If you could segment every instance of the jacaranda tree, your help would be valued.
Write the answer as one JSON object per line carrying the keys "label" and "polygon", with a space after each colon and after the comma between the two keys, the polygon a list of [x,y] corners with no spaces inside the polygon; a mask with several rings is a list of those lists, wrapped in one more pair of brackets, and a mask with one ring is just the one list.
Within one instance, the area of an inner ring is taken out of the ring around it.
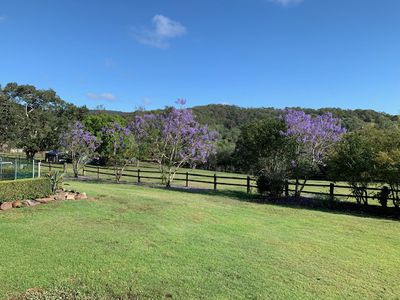
{"label": "jacaranda tree", "polygon": [[104,146],[105,152],[108,156],[108,160],[114,165],[115,176],[117,183],[121,178],[124,170],[128,164],[133,163],[137,160],[138,152],[138,144],[136,140],[135,136],[129,126],[122,127],[119,123],[115,122],[103,128]]}
{"label": "jacaranda tree", "polygon": [[[341,125],[341,121],[329,112],[319,116],[313,117],[300,110],[286,110],[284,117],[287,129],[285,135],[293,138],[296,142],[295,159],[292,161],[293,173],[296,179],[296,185],[295,192],[296,196],[300,196],[309,175],[325,166],[325,161],[333,145],[339,141],[346,132],[346,129]],[[302,178],[302,183],[299,182]]]}
{"label": "jacaranda tree", "polygon": [[193,165],[206,162],[207,158],[215,151],[215,145],[217,138],[217,133],[213,131],[209,131],[207,126],[201,126],[196,120],[191,110],[187,109],[179,109],[173,108],[161,116],[161,122],[162,126],[161,135],[161,147],[159,153],[162,170],[162,175],[166,174],[166,185],[169,186],[173,180],[178,169],[184,165]]}
{"label": "jacaranda tree", "polygon": [[[196,121],[193,113],[190,109],[180,108],[169,108],[163,114],[144,115],[135,119],[134,124],[131,124],[140,142],[141,152],[146,154],[151,161],[158,163],[161,175],[162,182],[169,186],[174,179],[177,171],[183,166],[194,166],[198,163],[205,163],[208,157],[215,152],[215,146],[217,139],[217,133],[209,130],[207,126],[202,126]],[[179,99],[176,103],[182,106],[185,104],[185,100]]]}
{"label": "jacaranda tree", "polygon": [[93,135],[88,131],[85,128],[80,122],[75,122],[70,128],[68,132],[62,137],[61,143],[71,157],[74,176],[77,178],[80,170],[92,159],[95,157],[96,150],[100,144],[100,141]]}

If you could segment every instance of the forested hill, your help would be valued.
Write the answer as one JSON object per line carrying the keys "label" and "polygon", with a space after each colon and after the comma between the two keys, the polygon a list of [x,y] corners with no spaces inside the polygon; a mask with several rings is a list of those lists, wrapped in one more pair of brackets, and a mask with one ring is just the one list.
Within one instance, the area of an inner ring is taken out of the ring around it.
{"label": "forested hill", "polygon": [[[192,108],[199,122],[203,124],[207,124],[214,128],[229,130],[237,129],[246,124],[253,121],[269,117],[279,117],[282,113],[282,109],[268,108],[245,108],[231,105],[211,104],[210,105],[198,106]],[[319,115],[329,111],[336,117],[340,118],[347,129],[351,131],[359,129],[368,124],[374,125],[380,128],[386,128],[399,125],[399,117],[385,113],[372,110],[365,110],[361,109],[351,110],[346,110],[338,108],[332,108],[310,109],[297,107],[293,109],[301,109],[309,114],[315,115]],[[125,117],[130,117],[137,113],[131,113],[111,111],[101,111],[112,114],[119,114]],[[150,111],[153,112],[160,112],[163,110]],[[91,113],[101,112],[95,110]]]}

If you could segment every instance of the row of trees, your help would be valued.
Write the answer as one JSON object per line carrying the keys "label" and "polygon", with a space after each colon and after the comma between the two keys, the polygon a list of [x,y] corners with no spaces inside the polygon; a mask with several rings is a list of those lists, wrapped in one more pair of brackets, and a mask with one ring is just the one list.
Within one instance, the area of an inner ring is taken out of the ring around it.
{"label": "row of trees", "polygon": [[[77,107],[63,100],[52,90],[40,90],[31,85],[21,85],[10,83],[0,89],[0,146],[4,148],[23,148],[28,158],[33,158],[36,152],[58,148],[62,145],[67,149],[74,163],[74,173],[78,174],[79,169],[95,156],[103,163],[114,165],[118,181],[126,165],[146,160],[157,163],[164,182],[168,185],[173,181],[176,172],[181,166],[215,168],[221,166],[257,175],[260,191],[272,195],[281,195],[285,178],[296,178],[295,194],[300,195],[308,179],[318,177],[349,182],[359,203],[368,203],[367,188],[381,181],[389,184],[389,194],[395,199],[395,205],[399,205],[400,139],[398,120],[395,116],[362,110],[348,111],[333,108],[332,113],[325,110],[308,110],[294,109],[282,111],[270,108],[260,109],[244,109],[232,106],[212,105],[189,110],[183,108],[184,100],[177,101],[181,108],[169,108],[149,113],[138,111],[133,114],[90,113],[86,107]],[[212,124],[212,131],[205,125],[208,121]],[[380,197],[382,204],[386,203],[385,197]]]}
{"label": "row of trees", "polygon": [[[192,111],[184,108],[171,108],[160,114],[146,114],[135,117],[133,121],[128,123],[124,122],[120,123],[115,120],[106,120],[91,118],[87,119],[88,127],[77,121],[62,138],[62,143],[71,156],[74,173],[77,178],[80,169],[94,157],[99,156],[114,166],[116,180],[119,181],[127,164],[138,163],[144,160],[158,163],[163,183],[169,186],[174,179],[177,171],[183,166],[194,166],[199,163],[205,163],[210,155],[214,153],[218,135],[215,131],[210,131],[207,126],[202,126],[196,121]],[[179,104],[184,104],[184,100],[179,100]]]}
{"label": "row of trees", "polygon": [[281,195],[283,191],[284,181],[289,178],[296,178],[295,195],[300,195],[308,179],[324,172],[327,164],[327,158],[334,144],[340,141],[346,131],[339,120],[328,113],[315,117],[309,115],[302,111],[294,110],[287,110],[281,118],[261,120],[248,125],[243,128],[235,151],[236,157],[244,166],[250,167],[251,171],[258,176],[258,185],[261,192],[275,197]]}
{"label": "row of trees", "polygon": [[243,127],[235,150],[235,154],[242,167],[246,167],[258,177],[259,192],[275,197],[282,195],[285,178],[296,178],[295,195],[300,196],[308,179],[313,178],[322,178],[337,181],[347,181],[358,203],[363,204],[368,204],[368,188],[383,185],[389,186],[376,196],[383,206],[387,206],[388,198],[391,197],[395,206],[400,207],[400,130],[396,128],[385,129],[368,126],[357,131],[349,132],[341,125],[341,121],[328,113],[319,116],[313,117],[300,110],[287,110],[281,118],[267,119],[255,122]]}

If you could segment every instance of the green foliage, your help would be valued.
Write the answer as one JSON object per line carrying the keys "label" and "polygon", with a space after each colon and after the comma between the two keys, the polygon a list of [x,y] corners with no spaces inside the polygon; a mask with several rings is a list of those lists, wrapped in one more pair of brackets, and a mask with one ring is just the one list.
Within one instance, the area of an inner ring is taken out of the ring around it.
{"label": "green foliage", "polygon": [[283,173],[289,169],[289,163],[294,154],[294,144],[292,139],[283,135],[285,128],[283,121],[275,119],[263,119],[265,120],[256,121],[243,127],[236,146],[235,155],[236,164],[243,170],[255,173],[262,169],[271,169],[270,173]]}
{"label": "green foliage", "polygon": [[[208,124],[211,129],[219,132],[220,139],[219,141],[216,155],[211,157],[208,163],[202,166],[206,168],[229,170],[233,170],[241,169],[246,172],[248,168],[243,168],[242,161],[237,159],[233,150],[235,148],[239,138],[240,128],[249,124],[267,119],[274,119],[279,120],[283,112],[281,109],[267,108],[244,108],[231,105],[212,104],[210,105],[193,107],[193,111],[200,124]],[[399,127],[399,117],[371,110],[347,110],[336,108],[332,108],[310,109],[297,107],[293,109],[300,109],[309,114],[315,117],[323,114],[327,112],[331,112],[333,117],[341,119],[343,126],[349,131],[355,131],[367,126],[375,127],[379,129],[393,129]],[[120,115],[131,119],[133,115],[138,115],[143,114],[143,111],[137,111],[130,115],[121,112]],[[151,112],[160,114],[164,110],[157,110]],[[109,113],[118,114],[118,112],[107,112]],[[240,165],[236,165],[238,161]]]}
{"label": "green foliage", "polygon": [[285,184],[286,174],[277,172],[275,173],[271,173],[265,170],[262,170],[257,177],[257,185],[258,191],[260,194],[275,198],[283,196],[282,195],[284,190]]}
{"label": "green foliage", "polygon": [[15,83],[9,83],[1,90],[0,97],[3,107],[0,113],[1,117],[6,116],[8,139],[13,141],[14,146],[23,148],[28,158],[33,158],[37,152],[58,147],[59,138],[60,134],[64,132],[69,122],[82,118],[87,111],[86,107],[78,108],[62,100],[53,90],[41,90],[31,85],[19,85]]}
{"label": "green foliage", "polygon": [[259,193],[265,195],[272,197],[278,197],[282,196],[285,179],[290,175],[290,163],[294,158],[294,140],[288,137],[283,134],[286,128],[282,120],[270,119],[272,118],[254,122],[247,125],[242,128],[235,151],[235,157],[237,165],[243,170],[249,171],[257,174],[257,185]]}
{"label": "green foliage", "polygon": [[62,189],[63,185],[64,175],[64,173],[60,171],[50,171],[48,174],[49,179],[50,181],[50,185],[52,193],[54,193],[58,190]]}
{"label": "green foliage", "polygon": [[386,206],[390,195],[393,199],[394,206],[399,207],[400,203],[400,130],[394,128],[390,129],[367,128],[353,133],[348,134],[342,142],[338,144],[329,162],[329,169],[330,177],[335,180],[346,180],[352,187],[353,193],[357,198],[358,203],[368,204],[367,189],[372,183],[381,182],[389,185],[389,191],[383,190],[376,195],[376,199],[380,202],[382,206]]}
{"label": "green foliage", "polygon": [[358,203],[368,204],[368,198],[367,189],[376,179],[376,165],[375,160],[378,150],[382,143],[383,133],[376,129],[369,129],[351,133],[346,135],[343,141],[339,142],[335,148],[335,151],[329,161],[329,170],[330,176],[333,180],[342,181],[347,181],[351,187],[353,195],[355,196]]}
{"label": "green foliage", "polygon": [[25,179],[9,181],[0,181],[0,203],[3,202],[16,200],[33,199],[37,198],[46,197],[52,193],[49,178],[39,178],[37,179]]}
{"label": "green foliage", "polygon": [[106,164],[110,163],[109,158],[109,145],[107,141],[108,139],[103,129],[108,127],[115,123],[117,123],[124,127],[127,125],[127,120],[123,117],[121,115],[108,113],[104,112],[96,112],[95,114],[91,114],[86,116],[83,121],[86,130],[87,130],[93,135],[100,141],[105,141],[100,144],[96,151],[100,157],[100,161],[102,164]]}
{"label": "green foliage", "polygon": [[381,134],[381,139],[379,142],[379,150],[375,156],[376,172],[376,177],[384,182],[389,185],[391,195],[393,199],[393,203],[396,208],[400,206],[400,138],[400,130],[387,130]]}

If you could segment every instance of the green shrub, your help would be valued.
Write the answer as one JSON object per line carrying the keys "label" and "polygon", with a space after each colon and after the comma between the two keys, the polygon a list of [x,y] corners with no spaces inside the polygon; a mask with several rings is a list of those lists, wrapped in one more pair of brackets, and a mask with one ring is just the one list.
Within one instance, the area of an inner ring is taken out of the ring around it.
{"label": "green shrub", "polygon": [[37,179],[25,179],[9,181],[0,181],[0,203],[8,201],[28,199],[33,199],[45,197],[51,195],[51,189],[50,182],[48,178],[39,178]]}
{"label": "green shrub", "polygon": [[265,195],[271,197],[281,197],[283,193],[285,184],[285,178],[283,173],[279,172],[269,172],[265,170],[262,170],[257,177],[257,185],[258,191],[260,194]]}

